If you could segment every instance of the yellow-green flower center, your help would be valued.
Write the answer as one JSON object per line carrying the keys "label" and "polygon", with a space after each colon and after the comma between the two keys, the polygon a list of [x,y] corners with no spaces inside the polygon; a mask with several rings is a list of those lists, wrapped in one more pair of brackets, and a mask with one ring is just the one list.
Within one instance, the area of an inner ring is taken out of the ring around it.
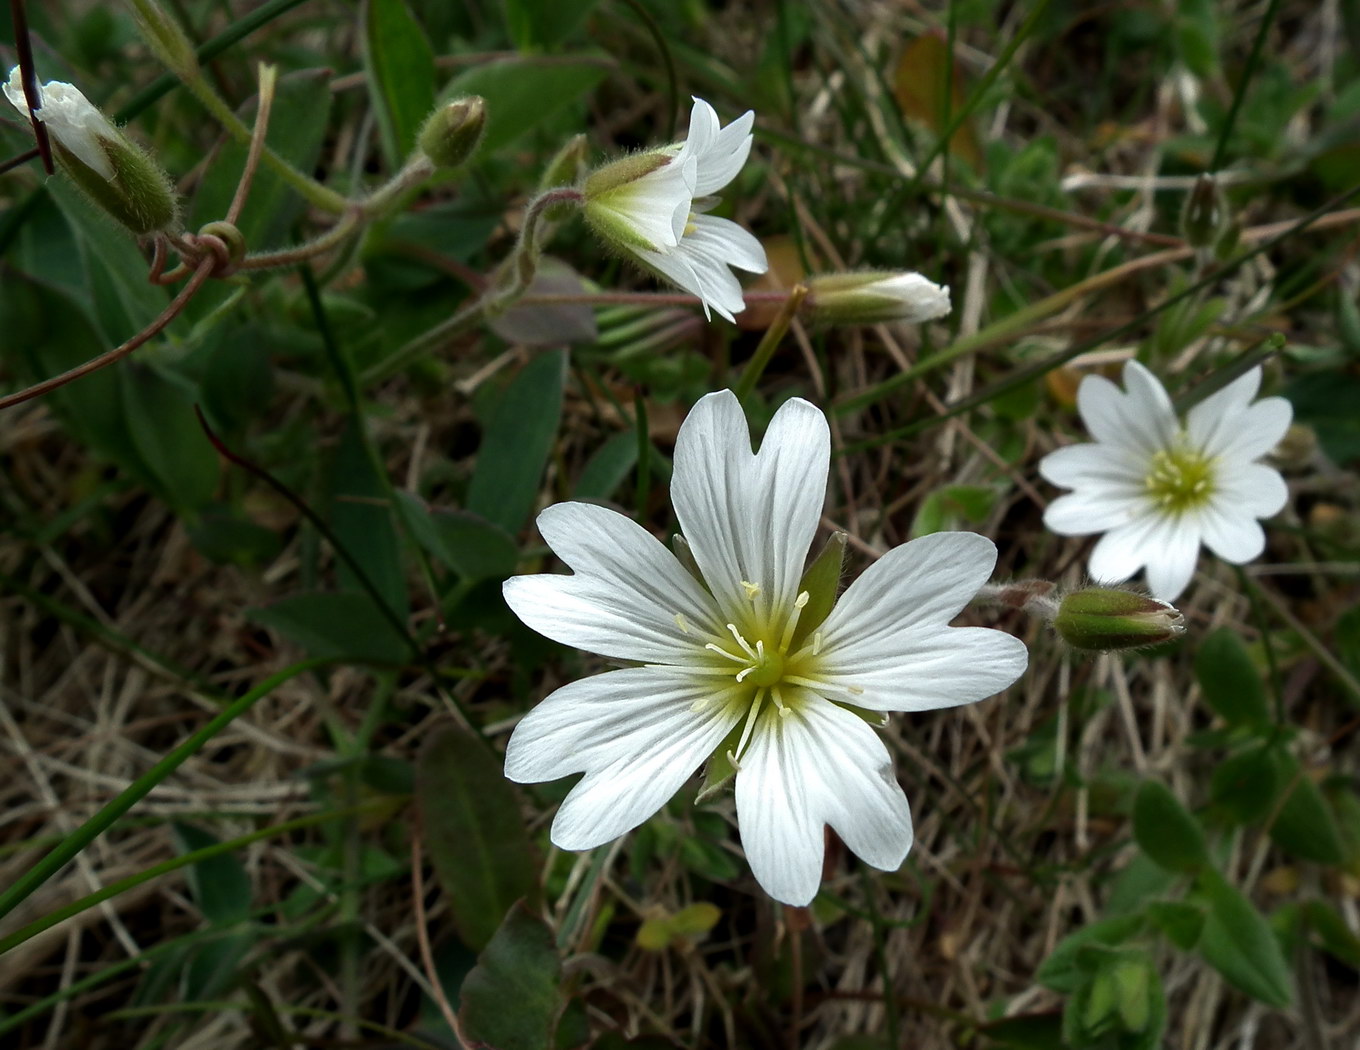
{"label": "yellow-green flower center", "polygon": [[1191,448],[1180,445],[1159,451],[1152,458],[1149,472],[1145,479],[1145,488],[1159,509],[1169,514],[1178,515],[1205,505],[1213,494],[1215,485],[1214,460]]}

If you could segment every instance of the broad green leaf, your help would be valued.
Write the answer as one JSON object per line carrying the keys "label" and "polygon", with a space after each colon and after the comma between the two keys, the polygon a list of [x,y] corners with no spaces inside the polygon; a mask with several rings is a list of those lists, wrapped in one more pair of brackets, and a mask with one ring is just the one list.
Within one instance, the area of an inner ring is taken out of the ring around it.
{"label": "broad green leaf", "polygon": [[410,657],[409,648],[405,640],[381,613],[368,594],[360,592],[307,593],[290,596],[267,607],[247,609],[247,616],[253,621],[275,629],[300,646],[311,656],[339,658],[382,665],[401,664]]}
{"label": "broad green leaf", "polygon": [[416,792],[423,837],[461,939],[476,951],[486,947],[516,900],[534,898],[537,892],[537,859],[522,818],[518,795],[503,773],[501,760],[481,741],[462,728],[450,725],[431,736],[420,752],[416,774]]}
{"label": "broad green leaf", "polygon": [[462,985],[459,1018],[463,1041],[473,1047],[501,1050],[550,1050],[556,1019],[563,997],[559,989],[560,963],[549,928],[522,904],[515,905],[506,916]]}
{"label": "broad green leaf", "polygon": [[433,52],[423,30],[403,0],[368,0],[364,8],[364,58],[373,104],[387,161],[395,171],[413,151],[421,125],[434,109],[435,71]]}
{"label": "broad green leaf", "polygon": [[78,238],[87,276],[94,292],[96,316],[108,347],[116,346],[133,337],[164,311],[170,300],[166,290],[147,281],[148,266],[131,235],[87,200],[63,175],[47,181],[49,190]]}
{"label": "broad green leaf", "polygon": [[231,508],[219,504],[203,509],[193,520],[186,523],[186,530],[196,550],[216,564],[230,564],[246,567],[264,564],[277,557],[282,547],[282,541],[276,531],[258,524]]}
{"label": "broad green leaf", "polygon": [[1297,759],[1283,751],[1276,751],[1277,781],[1282,791],[1288,789],[1289,793],[1270,827],[1270,836],[1277,845],[1295,857],[1323,864],[1337,865],[1345,861],[1345,850],[1336,821],[1327,802],[1318,786],[1302,769]]}
{"label": "broad green leaf", "polygon": [[1142,931],[1146,921],[1140,913],[1099,920],[1075,931],[1058,943],[1039,969],[1035,978],[1042,985],[1060,993],[1071,994],[1078,988],[1082,972],[1080,958],[1082,950],[1089,946],[1118,946]]}
{"label": "broad green leaf", "polygon": [[986,1023],[979,1029],[994,1045],[1011,1050],[1057,1050],[1061,1045],[1061,1020],[1059,1015],[1051,1013],[1012,1016]]}
{"label": "broad green leaf", "polygon": [[522,51],[546,51],[555,47],[577,30],[598,0],[503,0],[507,28],[517,48]]}
{"label": "broad green leaf", "polygon": [[1204,909],[1188,902],[1162,900],[1149,902],[1146,914],[1177,948],[1187,951],[1192,950],[1198,941],[1205,921]]}
{"label": "broad green leaf", "polygon": [[[337,539],[364,570],[372,584],[390,608],[404,621],[409,611],[409,601],[398,538],[389,501],[389,489],[367,453],[362,435],[363,419],[350,418],[331,463],[329,482],[330,503],[328,517]],[[342,590],[363,590],[359,577],[344,559],[337,557],[337,568]]]}
{"label": "broad green leaf", "polygon": [[[187,877],[191,892],[205,918],[214,924],[225,925],[245,920],[251,912],[252,890],[250,879],[240,861],[232,854],[218,854],[194,863],[187,869]],[[194,825],[176,822],[172,826],[181,853],[186,854],[217,845],[220,841],[210,833]]]}
{"label": "broad green leaf", "polygon": [[[267,144],[279,155],[307,174],[314,171],[327,131],[332,96],[329,70],[311,70],[280,76],[266,134]],[[291,241],[291,230],[306,205],[302,198],[266,165],[261,165],[256,174],[244,209],[236,224],[243,235],[249,251],[281,246]],[[191,207],[190,228],[196,229],[208,222],[223,219],[237,188],[246,157],[245,146],[228,139],[211,159]],[[212,301],[218,302],[226,293],[219,293]]]}
{"label": "broad green leaf", "polygon": [[479,65],[459,75],[441,93],[441,101],[473,94],[482,96],[487,102],[487,127],[481,150],[487,153],[509,144],[565,107],[578,101],[603,80],[609,69],[609,59],[583,56],[575,58],[555,57],[551,64],[527,58],[514,58]]}
{"label": "broad green leaf", "polygon": [[1211,795],[1215,803],[1240,823],[1253,823],[1262,819],[1269,813],[1281,788],[1278,765],[1272,748],[1265,744],[1258,744],[1228,757],[1214,769],[1211,781]]}
{"label": "broad green leaf", "polygon": [[272,397],[274,372],[266,334],[257,324],[232,324],[216,331],[214,345],[204,348],[207,358],[200,384],[201,403],[216,431],[234,430],[266,410]]}
{"label": "broad green leaf", "polygon": [[1323,949],[1355,970],[1360,970],[1360,938],[1350,928],[1346,921],[1329,902],[1318,899],[1305,902],[1302,911],[1308,925],[1317,935]]}
{"label": "broad green leaf", "polygon": [[603,443],[588,460],[577,481],[572,494],[575,500],[600,501],[611,499],[637,463],[638,439],[634,433],[622,432],[612,436]]}
{"label": "broad green leaf", "polygon": [[404,519],[417,541],[437,560],[457,573],[462,580],[470,582],[486,579],[503,579],[513,573],[519,557],[518,549],[512,537],[502,528],[476,515],[454,509],[429,508],[411,493],[398,492],[397,496]]}
{"label": "broad green leaf", "polygon": [[1164,784],[1148,779],[1141,785],[1135,798],[1133,812],[1133,835],[1143,851],[1157,863],[1168,870],[1192,874],[1208,863],[1208,853],[1202,829],[1197,821]]}
{"label": "broad green leaf", "polygon": [[1272,721],[1261,674],[1252,662],[1245,645],[1237,634],[1229,628],[1221,628],[1203,640],[1195,657],[1195,671],[1205,702],[1231,725],[1266,726]]}
{"label": "broad green leaf", "polygon": [[535,504],[561,416],[567,359],[565,351],[549,351],[533,358],[507,388],[489,414],[466,502],[468,509],[513,534],[521,530]]}
{"label": "broad green leaf", "polygon": [[1265,919],[1243,895],[1212,868],[1206,868],[1200,874],[1198,887],[1209,908],[1199,944],[1201,955],[1232,985],[1252,997],[1278,1008],[1288,1007],[1292,999],[1292,984],[1289,969],[1278,942]]}
{"label": "broad green leaf", "polygon": [[129,433],[142,461],[147,464],[159,493],[168,503],[181,510],[200,509],[212,500],[217,487],[220,469],[219,457],[203,430],[194,411],[195,389],[186,381],[132,361],[124,361],[116,367]]}
{"label": "broad green leaf", "polygon": [[911,528],[912,538],[954,528],[963,523],[976,524],[982,521],[990,512],[998,496],[995,490],[984,486],[962,485],[949,485],[931,492],[922,502]]}

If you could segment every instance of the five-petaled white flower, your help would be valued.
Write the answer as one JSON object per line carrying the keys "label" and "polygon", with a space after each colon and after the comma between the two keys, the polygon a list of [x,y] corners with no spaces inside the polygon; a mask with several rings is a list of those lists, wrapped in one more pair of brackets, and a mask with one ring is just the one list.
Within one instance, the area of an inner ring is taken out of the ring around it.
{"label": "five-petaled white flower", "polygon": [[686,141],[626,157],[599,168],[584,184],[584,214],[594,228],[649,269],[700,298],[707,317],[712,309],[730,321],[746,305],[732,268],[762,274],[769,266],[760,241],[735,222],[706,214],[718,202],[714,195],[732,180],[744,164],[752,147],[752,110],[723,128],[709,103],[695,97]]}
{"label": "five-petaled white flower", "polygon": [[995,629],[947,626],[988,579],[997,557],[993,543],[974,533],[942,533],[916,539],[883,555],[852,584],[819,623],[803,585],[804,563],[820,519],[829,467],[830,431],[822,413],[803,399],[791,399],[776,412],[757,455],[736,396],[727,390],[702,398],[679,429],[671,494],[694,567],[688,569],[660,541],[621,513],[595,505],[563,502],[538,516],[539,531],[573,573],[517,576],[504,583],[505,600],[526,624],[551,638],[630,665],[562,686],[524,717],[508,744],[505,772],[518,782],[539,782],[585,772],[561,806],[551,828],[552,841],[565,850],[594,848],[633,829],[658,810],[708,757],[731,752],[737,767],[735,792],[742,844],[757,880],[773,898],[805,906],[818,891],[826,824],[872,867],[894,871],[913,843],[910,811],[886,747],[865,719],[893,711],[924,711],[978,701],[1010,685],[1027,666],[1024,643]]}
{"label": "five-petaled white flower", "polygon": [[[89,102],[80,90],[68,83],[53,81],[39,87],[39,106],[33,113],[46,127],[53,139],[87,166],[106,179],[113,179],[115,172],[102,141],[121,139],[121,135],[98,109]],[[17,66],[12,69],[7,83],[3,85],[4,93],[14,107],[27,117],[29,110],[23,89],[21,69]]]}
{"label": "five-petaled white flower", "polygon": [[1287,488],[1279,472],[1257,461],[1281,440],[1293,417],[1290,402],[1277,396],[1253,402],[1262,377],[1258,366],[1190,409],[1183,427],[1163,386],[1145,367],[1132,359],[1123,368],[1124,391],[1104,377],[1086,376],[1078,390],[1079,413],[1096,442],[1061,448],[1044,457],[1038,468],[1044,479],[1073,491],[1051,502],[1043,518],[1047,527],[1066,536],[1105,532],[1094,548],[1088,568],[1096,581],[1122,582],[1146,565],[1149,590],[1168,603],[1180,595],[1193,575],[1201,542],[1226,561],[1241,565],[1261,555],[1266,540],[1258,519],[1276,514],[1287,502]]}

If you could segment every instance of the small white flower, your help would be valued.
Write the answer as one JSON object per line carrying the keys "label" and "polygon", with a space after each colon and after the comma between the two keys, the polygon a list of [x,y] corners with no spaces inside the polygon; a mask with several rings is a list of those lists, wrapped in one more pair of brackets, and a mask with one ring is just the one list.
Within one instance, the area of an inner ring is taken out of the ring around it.
{"label": "small white flower", "polygon": [[1088,568],[1096,581],[1120,582],[1146,566],[1148,587],[1157,598],[1171,603],[1181,594],[1193,575],[1201,542],[1226,561],[1241,565],[1261,555],[1265,536],[1257,519],[1275,515],[1287,502],[1287,489],[1279,472],[1256,461],[1276,446],[1292,421],[1290,402],[1276,396],[1252,403],[1262,379],[1257,367],[1193,407],[1182,426],[1162,385],[1141,363],[1128,361],[1123,371],[1124,391],[1101,376],[1086,376],[1078,390],[1078,411],[1096,442],[1058,449],[1041,460],[1039,471],[1049,482],[1075,490],[1051,502],[1044,516],[1046,527],[1064,535],[1106,534],[1095,545]]}
{"label": "small white flower", "polygon": [[827,323],[872,324],[886,322],[923,323],[949,315],[951,308],[949,287],[938,285],[918,272],[857,272],[830,274],[814,277],[807,282],[809,293],[807,306],[815,320]]}
{"label": "small white flower", "polygon": [[550,835],[561,849],[590,849],[624,834],[655,813],[708,757],[730,749],[737,763],[735,795],[744,850],[757,880],[773,898],[794,905],[808,904],[818,889],[823,861],[823,826],[829,824],[855,853],[877,869],[896,870],[913,842],[910,812],[886,748],[861,713],[932,710],[977,701],[1010,685],[1027,666],[1023,643],[994,629],[947,626],[989,578],[996,549],[984,536],[944,532],[912,541],[885,554],[854,582],[821,622],[814,621],[802,582],[806,556],[819,524],[829,467],[830,435],[823,413],[802,399],[789,400],[775,415],[757,455],[736,396],[727,390],[701,398],[680,429],[675,450],[671,498],[699,575],[694,575],[650,533],[614,510],[582,503],[555,504],[537,518],[541,534],[574,574],[517,576],[503,585],[507,603],[526,624],[554,640],[633,664],[558,688],[518,723],[507,749],[505,774],[518,782],[539,782],[585,772],[559,808]]}
{"label": "small white flower", "polygon": [[604,236],[633,255],[640,263],[699,298],[708,317],[711,309],[729,320],[745,307],[740,285],[731,268],[762,274],[769,267],[763,247],[753,235],[734,222],[705,214],[718,202],[711,195],[725,187],[742,168],[751,150],[754,115],[751,110],[724,128],[710,104],[695,97],[686,141],[614,161],[591,175],[584,186],[586,219]]}
{"label": "small white flower", "polygon": [[[53,81],[39,87],[40,105],[33,113],[46,127],[50,135],[63,147],[87,166],[106,179],[113,179],[116,171],[100,140],[121,138],[120,134],[96,107],[89,102],[80,90],[68,83]],[[14,107],[27,118],[29,110],[23,89],[21,69],[17,66],[12,69],[7,83],[3,85],[4,93]]]}

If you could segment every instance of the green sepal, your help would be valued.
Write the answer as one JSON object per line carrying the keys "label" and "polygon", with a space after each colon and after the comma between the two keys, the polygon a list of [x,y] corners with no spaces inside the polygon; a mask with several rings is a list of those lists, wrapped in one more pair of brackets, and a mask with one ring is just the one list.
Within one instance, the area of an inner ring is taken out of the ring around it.
{"label": "green sepal", "polygon": [[108,179],[87,165],[53,138],[51,142],[54,157],[63,174],[97,206],[138,236],[167,229],[175,225],[178,215],[175,197],[168,177],[150,157],[130,141],[120,135],[116,138],[100,136],[97,141],[114,170],[114,178]]}
{"label": "green sepal", "polygon": [[796,651],[801,645],[828,617],[837,599],[848,537],[846,533],[838,531],[832,534],[822,551],[804,573],[799,585],[799,592],[807,592],[809,596],[808,604],[803,608],[791,645],[791,650]]}
{"label": "green sepal", "polygon": [[682,534],[677,533],[672,536],[671,545],[675,557],[686,570],[710,593],[712,592],[704,579],[688,542]]}

